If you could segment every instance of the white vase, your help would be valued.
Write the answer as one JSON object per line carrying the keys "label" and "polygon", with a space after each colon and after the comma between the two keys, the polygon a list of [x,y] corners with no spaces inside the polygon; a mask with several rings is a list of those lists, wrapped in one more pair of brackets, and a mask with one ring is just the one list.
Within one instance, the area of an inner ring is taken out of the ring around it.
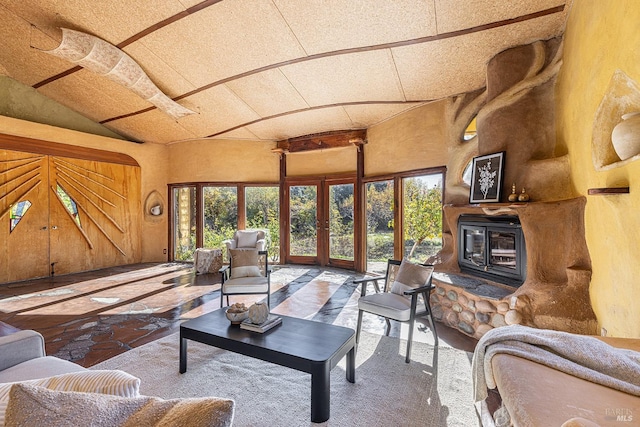
{"label": "white vase", "polygon": [[258,302],[250,306],[248,316],[251,322],[255,324],[259,324],[263,323],[268,319],[269,313],[269,308],[267,304],[263,302]]}
{"label": "white vase", "polygon": [[622,121],[616,125],[612,132],[612,143],[615,151],[621,160],[626,160],[640,153],[640,112],[626,113],[622,117]]}

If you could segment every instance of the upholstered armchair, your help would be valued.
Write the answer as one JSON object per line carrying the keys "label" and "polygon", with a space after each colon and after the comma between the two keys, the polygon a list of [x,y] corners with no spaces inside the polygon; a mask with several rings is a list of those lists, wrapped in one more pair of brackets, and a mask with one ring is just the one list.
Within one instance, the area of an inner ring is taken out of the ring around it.
{"label": "upholstered armchair", "polygon": [[242,295],[265,294],[267,298],[267,304],[270,308],[270,277],[271,269],[268,263],[268,255],[267,251],[260,251],[249,248],[229,249],[229,264],[221,268],[220,272],[222,276],[220,306],[223,307],[223,301],[226,296],[226,304],[229,305],[229,295]]}
{"label": "upholstered armchair", "polygon": [[223,241],[227,249],[227,259],[230,259],[230,250],[235,249],[255,249],[259,251],[263,251],[266,250],[266,236],[264,230],[237,230],[232,239]]}
{"label": "upholstered armchair", "polygon": [[[429,300],[430,293],[434,288],[432,281],[433,266],[424,264],[414,264],[405,260],[401,261],[389,259],[387,269],[387,274],[383,276],[370,276],[353,282],[362,285],[361,296],[358,301],[358,314],[356,338],[356,344],[358,343],[362,324],[363,313],[365,312],[384,317],[387,325],[386,335],[388,335],[391,327],[390,320],[409,323],[409,330],[405,361],[409,364],[410,358],[415,320],[417,315],[426,315],[429,325],[434,337],[435,345],[438,346],[438,338]],[[374,294],[366,295],[367,284],[372,282],[375,290]],[[379,280],[384,282],[383,288],[380,289]]]}

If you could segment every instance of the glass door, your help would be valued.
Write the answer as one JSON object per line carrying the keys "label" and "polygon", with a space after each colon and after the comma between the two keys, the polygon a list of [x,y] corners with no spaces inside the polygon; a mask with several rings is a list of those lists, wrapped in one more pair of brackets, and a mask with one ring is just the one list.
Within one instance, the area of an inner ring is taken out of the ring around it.
{"label": "glass door", "polygon": [[287,250],[287,262],[306,264],[319,264],[319,240],[318,235],[320,223],[318,213],[319,197],[320,191],[320,181],[297,183],[291,183],[287,185],[288,222],[286,232]]}
{"label": "glass door", "polygon": [[191,261],[197,245],[196,240],[197,223],[196,206],[196,186],[186,186],[184,187],[173,188],[172,192],[173,202],[173,223],[172,221],[173,233],[172,239],[173,247],[173,260],[180,261]]}
{"label": "glass door", "polygon": [[286,207],[288,212],[288,222],[285,239],[287,243],[287,262],[305,264],[330,265],[345,268],[354,268],[355,262],[355,234],[354,201],[355,181],[352,179],[342,180],[319,180],[299,182],[292,182],[287,185]]}
{"label": "glass door", "polygon": [[327,182],[325,195],[326,199],[324,217],[324,238],[326,243],[324,247],[328,248],[328,257],[327,264],[345,268],[353,269],[355,264],[354,217],[354,191],[355,185],[353,180],[339,182]]}

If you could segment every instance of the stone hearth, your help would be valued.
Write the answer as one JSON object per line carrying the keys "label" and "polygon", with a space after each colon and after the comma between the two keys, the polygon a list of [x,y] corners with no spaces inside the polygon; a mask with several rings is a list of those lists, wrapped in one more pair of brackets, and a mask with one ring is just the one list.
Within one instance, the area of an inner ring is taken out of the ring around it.
{"label": "stone hearth", "polygon": [[[582,197],[563,201],[473,206],[473,205],[458,206],[448,205],[444,207],[445,219],[449,233],[445,234],[443,250],[438,254],[434,282],[436,289],[431,298],[431,303],[436,319],[471,336],[478,338],[492,328],[512,324],[519,324],[583,334],[595,334],[597,327],[596,317],[591,307],[589,296],[589,286],[591,275],[591,264],[584,236],[583,216],[586,199]],[[460,271],[457,261],[457,221],[460,214],[505,215],[518,215],[521,222],[527,250],[527,276],[525,282],[517,288],[471,276]]]}

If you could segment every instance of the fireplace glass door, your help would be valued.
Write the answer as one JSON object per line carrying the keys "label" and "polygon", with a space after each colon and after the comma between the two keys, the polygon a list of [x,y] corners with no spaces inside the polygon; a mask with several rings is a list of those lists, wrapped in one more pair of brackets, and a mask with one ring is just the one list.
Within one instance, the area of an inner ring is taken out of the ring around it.
{"label": "fireplace glass door", "polygon": [[464,259],[476,266],[480,267],[486,265],[485,250],[486,245],[485,238],[485,231],[484,227],[463,227],[464,237]]}
{"label": "fireplace glass door", "polygon": [[516,236],[514,232],[490,231],[490,252],[489,265],[508,269],[512,270],[516,270],[517,266],[516,253]]}

